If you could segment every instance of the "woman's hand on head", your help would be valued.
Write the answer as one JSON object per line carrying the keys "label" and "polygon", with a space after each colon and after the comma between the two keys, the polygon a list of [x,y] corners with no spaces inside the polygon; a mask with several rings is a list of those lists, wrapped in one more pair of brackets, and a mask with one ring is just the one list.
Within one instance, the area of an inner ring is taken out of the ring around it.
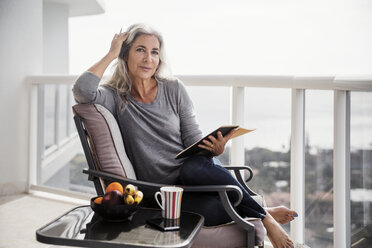
{"label": "woman's hand on head", "polygon": [[234,129],[224,136],[223,137],[221,131],[217,132],[217,138],[216,138],[212,136],[208,136],[208,137],[209,140],[204,139],[202,142],[205,144],[200,144],[199,147],[207,150],[213,153],[215,155],[213,156],[218,156],[224,152],[224,149],[226,144],[231,137],[237,130],[238,129]]}
{"label": "woman's hand on head", "polygon": [[128,35],[127,33],[118,33],[120,34],[115,34],[113,39],[111,43],[111,46],[109,51],[103,58],[88,69],[88,71],[94,74],[100,78],[102,78],[105,71],[112,61],[116,59],[120,54],[121,49],[123,42],[127,39]]}
{"label": "woman's hand on head", "polygon": [[111,46],[108,54],[112,57],[115,58],[117,58],[120,54],[120,53],[122,46],[123,42],[128,38],[128,33],[126,32],[122,32],[124,33],[115,34],[111,42]]}

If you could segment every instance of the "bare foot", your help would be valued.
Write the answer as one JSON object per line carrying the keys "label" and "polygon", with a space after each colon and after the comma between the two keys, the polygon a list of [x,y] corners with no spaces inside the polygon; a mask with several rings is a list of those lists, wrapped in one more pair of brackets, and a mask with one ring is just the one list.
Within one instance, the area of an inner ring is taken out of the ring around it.
{"label": "bare foot", "polygon": [[298,216],[296,212],[287,208],[288,207],[283,206],[280,206],[276,207],[266,208],[267,212],[269,212],[272,217],[279,223],[282,224],[286,224],[291,221],[296,217]]}
{"label": "bare foot", "polygon": [[293,242],[292,241],[284,230],[278,223],[270,214],[271,213],[267,212],[266,216],[262,221],[267,231],[267,234],[274,248],[293,248],[294,246]]}

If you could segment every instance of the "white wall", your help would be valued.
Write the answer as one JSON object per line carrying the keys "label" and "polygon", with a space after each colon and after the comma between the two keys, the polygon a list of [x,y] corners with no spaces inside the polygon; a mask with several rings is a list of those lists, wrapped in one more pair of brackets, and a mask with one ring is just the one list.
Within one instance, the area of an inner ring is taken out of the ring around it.
{"label": "white wall", "polygon": [[28,87],[23,80],[27,75],[36,74],[41,74],[42,70],[42,47],[43,43],[42,30],[42,0],[0,0],[0,71],[1,75],[0,80],[0,195],[22,192],[26,191],[28,176],[28,134],[29,102]]}
{"label": "white wall", "polygon": [[43,72],[47,74],[68,74],[68,56],[69,52],[68,41],[68,24],[69,6],[65,4],[49,2],[44,2],[43,7]]}

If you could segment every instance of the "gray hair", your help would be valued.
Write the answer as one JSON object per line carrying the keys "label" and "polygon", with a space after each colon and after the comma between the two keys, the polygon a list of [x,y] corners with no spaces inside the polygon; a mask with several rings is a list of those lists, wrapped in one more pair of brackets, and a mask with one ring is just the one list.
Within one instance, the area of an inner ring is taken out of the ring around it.
{"label": "gray hair", "polygon": [[164,42],[162,37],[160,33],[152,28],[144,24],[134,24],[127,29],[128,37],[123,43],[122,47],[115,66],[115,70],[111,78],[106,84],[107,85],[115,90],[121,100],[119,104],[119,110],[125,109],[126,105],[127,105],[132,86],[132,83],[130,79],[129,74],[127,62],[129,51],[132,45],[139,36],[144,34],[149,35],[154,35],[159,41],[160,46],[159,49],[159,63],[157,68],[153,77],[158,80],[167,79],[172,77],[168,66],[166,62],[166,59],[164,47]]}

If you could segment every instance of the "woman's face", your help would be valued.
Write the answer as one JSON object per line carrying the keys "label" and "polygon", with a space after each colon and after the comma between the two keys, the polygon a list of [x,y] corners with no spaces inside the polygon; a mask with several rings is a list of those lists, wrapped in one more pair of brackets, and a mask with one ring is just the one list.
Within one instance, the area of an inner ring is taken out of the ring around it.
{"label": "woman's face", "polygon": [[129,76],[131,77],[132,81],[136,79],[142,79],[142,80],[151,78],[154,74],[159,64],[159,59],[160,45],[159,41],[156,36],[143,34],[143,35],[138,36],[132,45],[129,51],[127,65],[128,63]]}

